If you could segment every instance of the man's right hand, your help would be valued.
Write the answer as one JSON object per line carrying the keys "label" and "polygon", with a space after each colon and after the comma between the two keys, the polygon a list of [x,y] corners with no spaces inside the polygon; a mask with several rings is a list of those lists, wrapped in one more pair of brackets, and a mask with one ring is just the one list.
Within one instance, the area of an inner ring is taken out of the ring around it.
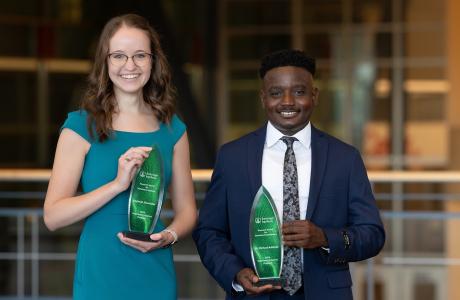
{"label": "man's right hand", "polygon": [[236,278],[237,282],[241,285],[247,294],[257,294],[269,292],[276,290],[280,290],[282,286],[274,286],[270,284],[258,287],[253,284],[258,283],[259,279],[252,269],[248,268],[245,268],[238,272],[236,276]]}

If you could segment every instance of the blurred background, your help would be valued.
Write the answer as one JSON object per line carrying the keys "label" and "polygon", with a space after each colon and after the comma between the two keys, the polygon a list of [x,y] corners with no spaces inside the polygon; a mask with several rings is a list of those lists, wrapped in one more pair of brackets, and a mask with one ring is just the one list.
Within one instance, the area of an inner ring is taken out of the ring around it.
{"label": "blurred background", "polygon": [[[59,130],[68,112],[77,109],[82,96],[98,36],[105,22],[115,15],[132,12],[145,16],[161,35],[163,46],[173,69],[179,114],[188,126],[194,169],[212,169],[218,146],[261,126],[265,120],[258,96],[260,84],[257,73],[260,58],[266,53],[284,48],[302,49],[317,59],[318,70],[315,80],[320,90],[320,104],[313,116],[313,124],[357,147],[363,155],[387,231],[387,241],[383,252],[376,258],[352,265],[354,299],[460,299],[460,172],[460,117],[460,33],[460,0],[150,0],[112,1],[84,0],[25,0],[0,2],[0,89],[2,93],[0,123],[0,299],[71,299],[75,252],[81,223],[52,233],[45,228],[42,218],[42,206]],[[191,239],[185,239],[174,247],[180,299],[222,299],[225,295],[202,267]],[[209,174],[195,177],[196,196],[200,207],[209,181]],[[167,222],[173,215],[167,204],[162,216]]]}

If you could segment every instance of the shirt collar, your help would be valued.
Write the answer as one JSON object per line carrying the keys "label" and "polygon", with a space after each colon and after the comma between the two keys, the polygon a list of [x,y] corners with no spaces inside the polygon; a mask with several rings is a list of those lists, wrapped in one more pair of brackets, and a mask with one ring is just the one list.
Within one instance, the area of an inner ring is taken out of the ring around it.
{"label": "shirt collar", "polygon": [[[268,148],[272,147],[274,145],[285,135],[282,133],[272,125],[270,121],[268,121],[266,133],[266,138],[265,143]],[[309,149],[311,145],[311,123],[309,122],[304,128],[292,136],[294,137],[307,149]]]}

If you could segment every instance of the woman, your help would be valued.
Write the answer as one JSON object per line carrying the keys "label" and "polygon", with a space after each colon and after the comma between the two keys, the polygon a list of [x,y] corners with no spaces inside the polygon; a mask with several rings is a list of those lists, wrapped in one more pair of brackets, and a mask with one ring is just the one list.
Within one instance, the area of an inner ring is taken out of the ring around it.
{"label": "woman", "polygon": [[[169,68],[157,34],[143,17],[132,14],[112,18],[104,27],[97,47],[95,61],[89,79],[89,86],[80,111],[70,112],[63,126],[56,149],[55,159],[44,206],[44,221],[51,231],[85,219],[78,247],[74,280],[74,299],[173,299],[177,298],[175,273],[170,245],[191,231],[196,221],[196,207],[189,160],[189,145],[184,125],[174,113],[173,90]],[[167,229],[159,220],[149,242],[125,238],[122,232],[127,230],[129,187],[136,172],[149,153],[153,144],[157,145],[163,159],[166,187],[170,186],[170,191],[175,217]],[[84,192],[80,195],[75,195],[80,181]]]}

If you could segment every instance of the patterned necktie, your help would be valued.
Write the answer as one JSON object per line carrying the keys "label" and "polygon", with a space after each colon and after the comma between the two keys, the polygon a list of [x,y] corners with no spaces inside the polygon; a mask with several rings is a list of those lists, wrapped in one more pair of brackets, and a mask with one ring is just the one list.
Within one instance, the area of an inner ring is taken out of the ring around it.
{"label": "patterned necktie", "polygon": [[[299,199],[298,188],[298,179],[295,154],[293,148],[293,144],[297,139],[293,137],[284,136],[281,139],[287,146],[284,159],[283,176],[283,222],[296,220],[300,219]],[[301,249],[297,247],[290,247],[284,246],[284,256],[283,261],[282,276],[285,280],[282,288],[291,296],[302,286],[301,263]]]}

